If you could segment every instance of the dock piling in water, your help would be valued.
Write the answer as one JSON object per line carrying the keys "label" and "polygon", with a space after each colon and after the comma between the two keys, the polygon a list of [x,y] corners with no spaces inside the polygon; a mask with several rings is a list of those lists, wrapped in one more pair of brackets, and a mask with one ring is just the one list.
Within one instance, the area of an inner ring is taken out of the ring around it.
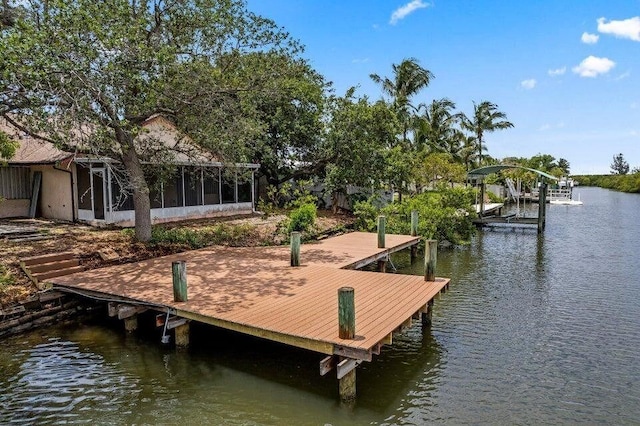
{"label": "dock piling in water", "polygon": [[437,240],[425,240],[425,281],[435,281],[436,274],[437,256]]}
{"label": "dock piling in water", "polygon": [[174,302],[185,302],[188,300],[187,287],[187,279],[186,262],[183,260],[172,262],[173,288]]}

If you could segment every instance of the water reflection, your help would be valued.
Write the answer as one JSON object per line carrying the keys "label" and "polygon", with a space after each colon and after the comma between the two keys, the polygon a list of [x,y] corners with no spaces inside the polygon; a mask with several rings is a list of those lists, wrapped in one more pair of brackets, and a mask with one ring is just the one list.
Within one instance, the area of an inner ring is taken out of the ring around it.
{"label": "water reflection", "polygon": [[[210,424],[409,424],[447,423],[552,424],[576,423],[637,424],[640,417],[640,274],[638,256],[640,196],[580,188],[584,207],[550,206],[546,232],[542,237],[533,232],[483,232],[468,246],[438,252],[438,275],[452,277],[451,289],[435,301],[432,329],[424,333],[418,324],[358,370],[358,402],[352,410],[338,404],[336,376],[318,376],[319,355],[201,326],[193,328],[193,346],[184,352],[160,346],[158,330],[127,338],[121,329],[108,323],[72,328],[51,328],[5,341],[0,356],[0,423],[9,423]],[[411,263],[407,252],[392,258],[401,272],[423,275],[423,261]]]}

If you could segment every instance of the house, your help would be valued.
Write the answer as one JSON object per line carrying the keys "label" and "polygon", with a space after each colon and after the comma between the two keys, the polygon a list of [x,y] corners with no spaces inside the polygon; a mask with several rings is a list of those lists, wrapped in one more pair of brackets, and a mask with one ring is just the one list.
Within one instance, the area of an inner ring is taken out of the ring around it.
{"label": "house", "polygon": [[[0,120],[0,129],[14,138],[20,144],[16,153],[4,166],[0,165],[0,218],[17,217],[29,217],[31,212],[43,218],[82,222],[95,225],[133,226],[135,221],[132,198],[121,167],[115,160],[76,152],[61,151],[53,145],[21,134]],[[246,214],[254,211],[254,179],[258,164],[236,164],[231,168],[203,154],[186,154],[184,149],[176,149],[171,164],[174,168],[172,176],[163,182],[150,181],[151,216],[153,223],[236,214]],[[175,137],[176,129],[170,121],[159,115],[149,119],[144,125],[145,132],[139,138],[150,137],[178,148]]]}

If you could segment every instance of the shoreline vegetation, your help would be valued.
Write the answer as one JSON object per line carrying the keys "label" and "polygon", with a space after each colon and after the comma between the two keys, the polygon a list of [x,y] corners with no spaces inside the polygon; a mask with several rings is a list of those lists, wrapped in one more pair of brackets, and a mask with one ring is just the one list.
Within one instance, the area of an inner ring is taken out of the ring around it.
{"label": "shoreline vegetation", "polygon": [[594,186],[629,193],[640,193],[640,172],[629,174],[620,174],[598,175],[573,175],[572,178],[578,182],[582,186]]}

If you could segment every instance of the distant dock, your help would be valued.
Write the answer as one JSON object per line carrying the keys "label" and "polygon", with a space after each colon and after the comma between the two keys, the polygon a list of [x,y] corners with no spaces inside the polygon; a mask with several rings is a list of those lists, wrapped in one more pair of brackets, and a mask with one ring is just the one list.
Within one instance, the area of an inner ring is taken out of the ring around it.
{"label": "distant dock", "polygon": [[[386,235],[385,248],[378,248],[378,234],[355,232],[300,246],[300,266],[291,266],[291,250],[287,247],[262,247],[242,248],[212,247],[144,261],[91,270],[48,280],[54,289],[108,302],[110,314],[124,320],[126,330],[137,329],[137,314],[149,309],[156,312],[158,325],[175,330],[176,345],[187,345],[189,337],[188,321],[196,321],[324,354],[325,358],[320,363],[320,374],[336,369],[342,398],[347,400],[355,396],[355,369],[362,361],[371,361],[384,345],[393,344],[393,333],[411,325],[413,320],[421,319],[429,324],[434,298],[448,287],[449,279],[432,277],[429,281],[419,276],[358,271],[354,270],[377,261],[382,270],[390,254],[410,247],[412,256],[421,238],[403,235]],[[339,338],[343,306],[339,306],[339,288],[351,287],[355,303],[355,333],[352,338]],[[176,302],[171,265],[180,261],[185,261],[187,278],[183,289],[188,301]],[[435,269],[435,244],[431,255]]]}

